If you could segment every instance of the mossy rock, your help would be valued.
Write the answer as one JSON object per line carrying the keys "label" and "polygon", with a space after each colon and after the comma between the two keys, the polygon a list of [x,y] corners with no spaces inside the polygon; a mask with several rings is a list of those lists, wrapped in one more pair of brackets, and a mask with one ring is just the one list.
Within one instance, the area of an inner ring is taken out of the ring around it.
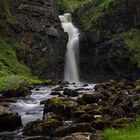
{"label": "mossy rock", "polygon": [[51,136],[53,135],[53,131],[58,127],[62,125],[62,122],[59,121],[55,119],[49,119],[45,120],[38,120],[31,122],[30,122],[24,127],[23,134],[25,135],[32,136],[43,135],[47,136]]}
{"label": "mossy rock", "polygon": [[104,95],[100,93],[95,92],[90,94],[84,94],[82,97],[82,99],[85,103],[89,104],[93,103],[97,103],[102,99],[104,98]]}
{"label": "mossy rock", "polygon": [[44,109],[44,115],[49,112],[53,112],[60,115],[63,119],[63,117],[69,118],[73,116],[73,113],[76,108],[77,104],[76,102],[70,99],[62,99],[58,97],[53,97],[53,98],[46,101]]}

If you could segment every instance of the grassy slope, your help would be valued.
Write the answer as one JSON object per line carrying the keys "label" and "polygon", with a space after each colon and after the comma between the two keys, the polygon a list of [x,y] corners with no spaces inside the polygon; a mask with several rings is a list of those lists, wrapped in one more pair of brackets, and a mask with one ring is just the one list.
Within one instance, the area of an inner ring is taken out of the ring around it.
{"label": "grassy slope", "polygon": [[124,129],[112,129],[114,128],[106,129],[104,132],[104,134],[105,140],[140,140],[140,119],[138,119],[135,123],[125,127]]}
{"label": "grassy slope", "polygon": [[14,48],[14,45],[8,43],[2,40],[0,40],[0,92],[8,90],[11,90],[17,88],[20,84],[24,83],[31,84],[35,84],[43,82],[39,80],[37,80],[33,77],[31,75],[30,69],[23,64],[19,62],[16,56]]}

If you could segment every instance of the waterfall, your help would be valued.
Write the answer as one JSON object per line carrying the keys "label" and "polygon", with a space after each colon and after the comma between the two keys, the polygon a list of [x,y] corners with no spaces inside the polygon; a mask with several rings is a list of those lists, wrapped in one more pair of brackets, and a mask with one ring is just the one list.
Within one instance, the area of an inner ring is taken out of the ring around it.
{"label": "waterfall", "polygon": [[64,76],[64,80],[71,82],[78,82],[79,80],[78,69],[78,65],[79,49],[79,32],[77,28],[75,28],[72,22],[71,15],[70,13],[66,13],[64,14],[59,16],[60,19],[62,23],[62,26],[64,30],[64,32],[68,33],[68,37],[69,37],[67,45],[66,57],[65,64]]}

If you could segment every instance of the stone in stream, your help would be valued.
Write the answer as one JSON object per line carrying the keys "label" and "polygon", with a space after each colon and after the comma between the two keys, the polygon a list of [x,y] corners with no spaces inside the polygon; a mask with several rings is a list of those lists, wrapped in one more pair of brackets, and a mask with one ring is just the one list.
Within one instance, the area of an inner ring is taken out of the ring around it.
{"label": "stone in stream", "polygon": [[63,86],[59,86],[59,87],[54,88],[52,91],[63,91]]}
{"label": "stone in stream", "polygon": [[61,92],[57,91],[52,92],[49,94],[54,95],[62,96]]}
{"label": "stone in stream", "polygon": [[0,131],[13,130],[14,130],[22,126],[21,117],[18,113],[15,113],[11,112],[8,108],[1,106],[0,107]]}
{"label": "stone in stream", "polygon": [[65,87],[63,94],[68,96],[71,97],[77,97],[79,94],[77,91],[66,88]]}
{"label": "stone in stream", "polygon": [[5,97],[9,98],[16,97],[24,97],[28,96],[32,94],[31,90],[26,86],[22,86],[22,85],[16,89],[10,90],[2,93],[2,96]]}

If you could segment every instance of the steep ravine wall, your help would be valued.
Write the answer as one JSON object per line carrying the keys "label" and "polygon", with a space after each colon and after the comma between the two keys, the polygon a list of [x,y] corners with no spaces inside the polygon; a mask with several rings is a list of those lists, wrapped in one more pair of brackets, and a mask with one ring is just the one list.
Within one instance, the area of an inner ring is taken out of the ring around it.
{"label": "steep ravine wall", "polygon": [[56,79],[63,79],[64,59],[65,46],[63,30],[62,30],[59,18],[58,17],[58,12],[57,1],[55,0],[2,0],[0,3],[0,38],[5,39],[12,42],[12,43],[19,44],[20,46],[17,50],[17,54],[20,60],[22,61],[31,68],[34,75],[37,75],[44,79],[49,79],[47,78]]}
{"label": "steep ravine wall", "polygon": [[77,25],[81,31],[80,42],[80,61],[81,79],[87,81],[104,81],[110,79],[114,79],[118,80],[123,79],[129,79],[131,80],[138,79],[140,75],[139,59],[140,53],[140,16],[139,12],[140,2],[139,0],[107,0],[105,1],[92,1],[82,6],[75,10],[73,15],[75,19]]}

